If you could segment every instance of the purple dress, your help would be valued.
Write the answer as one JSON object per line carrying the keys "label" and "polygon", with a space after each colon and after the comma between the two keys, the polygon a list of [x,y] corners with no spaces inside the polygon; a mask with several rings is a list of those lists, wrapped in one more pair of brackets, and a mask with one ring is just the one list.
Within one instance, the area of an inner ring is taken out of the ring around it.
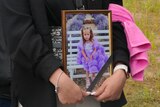
{"label": "purple dress", "polygon": [[[104,47],[98,43],[99,42],[95,39],[94,38],[93,42],[90,42],[83,44],[83,41],[81,40],[78,45],[77,48],[78,48],[77,59],[77,63],[83,65],[84,69],[85,70],[90,73],[95,73],[99,72],[101,68],[102,68],[104,64],[108,59],[107,55],[105,53]],[[82,53],[82,50],[84,50],[87,57],[88,57],[88,61],[85,59]],[[90,56],[93,52],[96,47],[96,51],[93,55],[92,59],[91,61]]]}

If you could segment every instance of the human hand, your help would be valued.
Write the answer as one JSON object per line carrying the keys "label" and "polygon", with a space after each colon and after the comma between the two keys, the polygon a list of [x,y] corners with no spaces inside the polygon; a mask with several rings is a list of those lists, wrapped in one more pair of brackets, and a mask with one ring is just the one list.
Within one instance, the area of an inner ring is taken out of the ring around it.
{"label": "human hand", "polygon": [[[63,73],[60,78],[58,83],[58,87],[59,87],[57,91],[57,93],[59,100],[62,104],[72,104],[80,102],[84,99],[82,98],[88,95],[88,94],[80,89],[80,87],[75,83],[64,73]],[[51,83],[53,83],[55,85],[57,81],[55,81],[55,79],[59,73],[59,72],[56,71],[55,74],[54,72],[50,78]],[[63,72],[62,70],[61,72]]]}
{"label": "human hand", "polygon": [[125,84],[126,78],[126,76],[123,70],[120,70],[116,71],[113,75],[106,79],[103,83],[96,91],[93,95],[95,96],[96,100],[104,102],[109,101],[118,100],[120,98],[123,88]]}
{"label": "human hand", "polygon": [[90,60],[92,60],[93,56],[94,55],[90,55]]}
{"label": "human hand", "polygon": [[58,94],[58,97],[59,99],[62,104],[72,104],[80,102],[83,100],[83,97],[87,96],[87,93],[86,93],[80,89],[80,87],[72,81],[69,77],[64,74],[63,76],[62,74],[61,80],[59,82],[59,87],[60,87],[57,94]]}
{"label": "human hand", "polygon": [[89,59],[88,57],[85,58],[87,62]]}

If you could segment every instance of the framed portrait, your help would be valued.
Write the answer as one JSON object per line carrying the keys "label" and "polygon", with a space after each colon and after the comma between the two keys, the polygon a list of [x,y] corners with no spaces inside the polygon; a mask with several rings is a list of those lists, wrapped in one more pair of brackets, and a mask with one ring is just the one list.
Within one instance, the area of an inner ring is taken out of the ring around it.
{"label": "framed portrait", "polygon": [[83,90],[92,91],[98,88],[101,83],[108,77],[112,74],[112,63],[108,63],[108,65],[104,67],[111,58],[112,52],[112,42],[111,15],[111,11],[107,10],[63,10],[62,13],[62,56],[64,68],[64,70],[70,77],[72,79],[80,86]]}

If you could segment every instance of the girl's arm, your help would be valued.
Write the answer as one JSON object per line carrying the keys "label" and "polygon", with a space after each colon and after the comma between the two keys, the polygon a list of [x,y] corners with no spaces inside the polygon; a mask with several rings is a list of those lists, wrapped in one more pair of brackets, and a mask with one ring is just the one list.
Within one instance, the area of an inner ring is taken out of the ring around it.
{"label": "girl's arm", "polygon": [[82,54],[86,60],[88,59],[84,50],[83,48],[81,52],[82,52]]}
{"label": "girl's arm", "polygon": [[[103,83],[97,91],[96,89],[96,93],[95,95],[97,100],[100,101],[111,101],[115,100],[119,102],[120,101],[120,102],[124,99],[125,99],[124,95],[121,95],[123,90],[124,84],[125,86],[126,76],[125,71],[123,69],[119,69],[115,71],[117,72],[112,73],[114,74],[113,75],[106,79]],[[129,70],[129,65],[130,54],[127,47],[127,42],[125,34],[124,29],[120,22],[114,22],[112,26],[113,30],[113,64],[114,68],[117,64],[122,64],[127,65]],[[120,100],[118,100],[119,98]]]}
{"label": "girl's arm", "polygon": [[92,56],[95,54],[97,49],[95,47],[94,50],[91,55],[90,58],[92,61]]}

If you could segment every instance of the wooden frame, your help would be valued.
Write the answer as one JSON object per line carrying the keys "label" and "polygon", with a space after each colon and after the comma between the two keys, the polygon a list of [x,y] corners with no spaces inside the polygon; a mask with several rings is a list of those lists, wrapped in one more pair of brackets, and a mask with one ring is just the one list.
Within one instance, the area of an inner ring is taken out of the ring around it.
{"label": "wooden frame", "polygon": [[[111,15],[111,11],[107,10],[63,10],[62,13],[62,58],[63,60],[64,72],[69,73],[70,77],[74,80],[76,80],[78,78],[84,78],[86,75],[82,69],[86,68],[85,69],[86,71],[87,67],[85,68],[84,65],[85,64],[81,64],[77,63],[77,54],[79,55],[79,47],[81,47],[80,42],[83,41],[81,34],[82,33],[81,31],[83,28],[86,29],[92,30],[94,36],[92,41],[97,41],[97,44],[99,44],[100,44],[100,47],[96,44],[95,53],[98,52],[98,48],[103,47],[105,54],[107,57],[111,56],[112,52],[112,42]],[[112,74],[112,64],[107,70],[107,71],[109,75]],[[94,59],[94,55],[93,54],[93,58],[88,59]],[[90,42],[93,43],[95,42]],[[100,56],[99,54],[98,57]]]}

